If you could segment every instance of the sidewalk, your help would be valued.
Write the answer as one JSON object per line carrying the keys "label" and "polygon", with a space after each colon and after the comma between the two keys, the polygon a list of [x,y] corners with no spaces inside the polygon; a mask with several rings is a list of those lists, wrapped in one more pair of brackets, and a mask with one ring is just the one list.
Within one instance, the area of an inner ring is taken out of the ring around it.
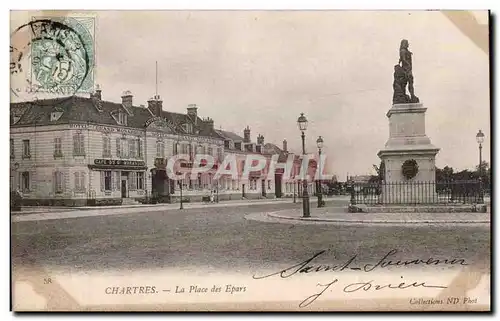
{"label": "sidewalk", "polygon": [[297,223],[306,223],[310,222],[364,224],[433,224],[470,224],[474,223],[485,224],[490,224],[490,212],[482,213],[354,213],[340,212],[336,213],[333,209],[325,208],[320,209],[316,209],[311,213],[311,217],[307,218],[302,217],[302,211],[298,209],[285,210],[267,213],[268,218],[275,219],[282,221],[294,221]]}
{"label": "sidewalk", "polygon": [[[22,211],[12,215],[12,222],[47,220],[98,216],[117,215],[121,214],[142,213],[158,211],[179,210],[181,203],[174,203],[172,204],[145,204],[117,206],[92,206],[68,208],[66,210],[59,208],[52,210],[49,208],[38,209],[34,208],[30,211]],[[293,203],[293,198],[287,198],[283,199],[240,200],[228,201],[217,203],[183,203],[184,209],[217,208],[227,207],[250,206],[276,204],[282,204]],[[323,200],[328,203],[335,201],[347,201],[347,198],[339,197],[331,197]],[[301,199],[296,199],[297,203],[301,203]]]}
{"label": "sidewalk", "polygon": [[[152,207],[164,209],[176,209],[180,207],[180,203],[160,203],[156,204],[141,204],[119,205],[95,206],[65,207],[34,206],[23,206],[21,210],[13,215],[22,214],[48,213],[57,212],[62,212],[80,210],[78,211],[89,210],[101,210],[114,209],[137,208],[145,208]],[[184,208],[199,208],[208,205],[213,206],[234,204],[239,206],[242,205],[265,204],[286,203],[293,203],[293,198],[278,198],[274,199],[261,199],[239,200],[229,200],[221,201],[218,203],[208,203],[198,202],[188,203],[190,202],[183,203]],[[333,201],[349,201],[349,196],[333,196],[328,198],[324,198],[324,201],[328,202]],[[311,198],[311,202],[316,202],[316,197]],[[301,199],[297,197],[296,202],[300,203]]]}

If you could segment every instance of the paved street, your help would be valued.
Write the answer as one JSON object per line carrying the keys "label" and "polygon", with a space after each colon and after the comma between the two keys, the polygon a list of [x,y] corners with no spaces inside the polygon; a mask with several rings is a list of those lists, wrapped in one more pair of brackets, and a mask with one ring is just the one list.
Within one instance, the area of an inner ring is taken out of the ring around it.
{"label": "paved street", "polygon": [[[398,253],[393,259],[464,258],[468,263],[489,266],[490,244],[489,226],[372,226],[294,225],[246,220],[245,215],[258,212],[300,208],[301,204],[267,204],[247,206],[160,211],[92,217],[12,223],[12,253],[14,266],[40,264],[46,267],[55,266],[69,271],[153,268],[163,267],[210,271],[223,269],[229,271],[254,271],[267,268],[282,268],[301,261],[324,249],[332,249],[336,258],[346,258],[357,254],[357,260],[361,262],[383,257],[390,250],[397,249]],[[342,212],[346,201],[336,201],[328,204]]]}

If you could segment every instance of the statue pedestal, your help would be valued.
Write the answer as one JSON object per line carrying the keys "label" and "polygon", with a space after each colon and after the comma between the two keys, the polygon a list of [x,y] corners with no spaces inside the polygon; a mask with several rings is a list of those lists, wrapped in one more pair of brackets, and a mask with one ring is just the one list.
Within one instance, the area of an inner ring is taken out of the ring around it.
{"label": "statue pedestal", "polygon": [[[432,203],[437,201],[435,182],[435,156],[439,152],[439,148],[435,147],[425,133],[425,113],[427,109],[420,103],[415,103],[411,104],[396,104],[386,113],[389,120],[389,127],[390,131],[389,138],[385,145],[385,148],[379,151],[378,155],[384,163],[385,167],[385,183],[382,187],[381,196],[382,203]],[[403,175],[402,167],[403,163],[408,160],[415,160],[418,166],[418,171],[415,177],[408,179]]]}

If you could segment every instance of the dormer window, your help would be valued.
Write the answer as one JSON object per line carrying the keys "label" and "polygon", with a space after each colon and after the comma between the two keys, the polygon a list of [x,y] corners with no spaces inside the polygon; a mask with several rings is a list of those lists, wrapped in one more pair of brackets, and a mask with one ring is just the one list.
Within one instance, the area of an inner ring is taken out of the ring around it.
{"label": "dormer window", "polygon": [[20,120],[21,116],[15,115],[13,117],[13,124],[15,124]]}
{"label": "dormer window", "polygon": [[235,142],[234,145],[236,150],[242,150],[242,143],[240,142]]}
{"label": "dormer window", "polygon": [[51,112],[50,119],[50,121],[55,121],[60,120],[58,119],[62,116],[63,112],[57,111],[53,111],[55,112]]}
{"label": "dormer window", "polygon": [[184,129],[186,133],[191,134],[193,133],[193,125],[190,123],[185,123],[184,125]]}
{"label": "dormer window", "polygon": [[118,123],[122,125],[127,125],[127,114],[123,113],[124,112],[119,112],[118,117],[119,115],[118,119]]}

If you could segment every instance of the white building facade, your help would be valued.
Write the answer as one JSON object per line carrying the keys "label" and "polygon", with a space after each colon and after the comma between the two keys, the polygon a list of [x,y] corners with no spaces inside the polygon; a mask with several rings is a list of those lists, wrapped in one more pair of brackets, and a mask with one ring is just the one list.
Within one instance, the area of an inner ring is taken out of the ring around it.
{"label": "white building facade", "polygon": [[[163,110],[162,101],[158,95],[148,101],[148,106],[134,106],[132,93],[124,92],[121,104],[100,99],[102,94],[99,90],[89,98],[74,97],[11,104],[10,156],[11,172],[11,190],[17,190],[23,195],[23,205],[77,206],[96,205],[113,205],[142,202],[178,202],[181,197],[186,201],[199,201],[213,194],[219,200],[270,198],[291,196],[291,181],[282,181],[283,177],[274,174],[268,175],[268,166],[259,171],[251,172],[248,179],[241,177],[247,156],[257,154],[265,157],[269,163],[274,154],[289,154],[274,145],[264,144],[264,137],[259,135],[256,142],[251,141],[249,128],[244,128],[244,137],[230,132],[214,129],[214,121],[209,118],[201,119],[198,115],[196,105],[189,105],[185,114],[173,113]],[[227,156],[236,158],[239,175],[237,179],[227,175],[215,179],[215,172]],[[190,173],[198,154],[211,155],[215,161],[213,168],[194,177]],[[174,169],[175,173],[185,175],[181,180],[172,180],[167,174],[167,160],[178,155],[187,155]]]}

